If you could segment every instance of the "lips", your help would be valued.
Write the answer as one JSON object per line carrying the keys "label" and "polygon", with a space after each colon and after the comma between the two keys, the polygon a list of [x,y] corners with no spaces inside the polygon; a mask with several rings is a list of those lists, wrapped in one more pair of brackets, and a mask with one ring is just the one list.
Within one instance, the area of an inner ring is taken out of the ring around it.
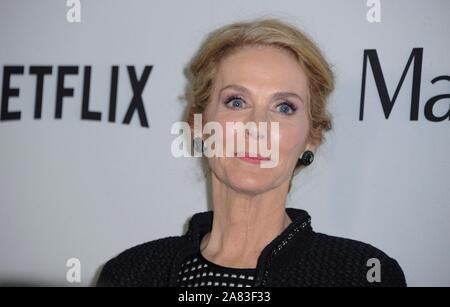
{"label": "lips", "polygon": [[269,161],[270,159],[271,158],[260,156],[262,155],[255,155],[253,154],[251,155],[247,152],[243,154],[235,154],[237,155],[235,156],[241,160],[254,164],[259,164],[263,161]]}

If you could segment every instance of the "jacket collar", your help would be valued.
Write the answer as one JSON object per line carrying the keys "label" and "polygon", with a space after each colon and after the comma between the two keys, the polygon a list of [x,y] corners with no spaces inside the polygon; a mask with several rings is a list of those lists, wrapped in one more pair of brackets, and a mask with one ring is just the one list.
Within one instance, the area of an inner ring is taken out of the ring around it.
{"label": "jacket collar", "polygon": [[[271,264],[277,254],[287,245],[292,242],[298,233],[312,232],[311,221],[311,217],[305,210],[294,208],[285,208],[286,212],[292,221],[286,229],[266,246],[262,251],[258,259],[256,270],[255,286],[266,286],[267,278],[270,273]],[[213,215],[213,211],[205,211],[193,215],[190,219],[188,229],[184,237],[187,239],[188,244],[179,251],[173,265],[170,280],[170,285],[175,285],[175,281],[177,277],[177,273],[182,260],[187,254],[198,252],[200,247],[200,242],[204,235],[212,229]]]}
{"label": "jacket collar", "polygon": [[[196,213],[190,218],[188,229],[186,233],[187,238],[192,241],[195,245],[200,244],[202,237],[212,229],[213,215],[213,211],[206,211],[204,212]],[[285,208],[286,212],[292,221],[292,223],[279,235],[281,236],[290,232],[295,227],[289,227],[299,225],[303,223],[307,223],[308,228],[312,229],[310,224],[311,218],[307,211],[301,209],[293,208]]]}

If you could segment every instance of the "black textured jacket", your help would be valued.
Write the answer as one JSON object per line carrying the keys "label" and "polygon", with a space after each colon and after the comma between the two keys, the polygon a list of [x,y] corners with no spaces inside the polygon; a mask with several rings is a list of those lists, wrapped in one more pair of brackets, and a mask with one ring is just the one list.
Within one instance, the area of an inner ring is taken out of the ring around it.
{"label": "black textured jacket", "polygon": [[[406,286],[404,274],[397,262],[375,247],[358,241],[330,236],[312,231],[310,216],[306,211],[288,207],[286,211],[293,222],[283,232],[264,248],[258,259],[256,271],[255,286],[393,286]],[[176,286],[176,281],[182,261],[188,256],[199,251],[201,238],[212,228],[213,211],[208,211],[194,214],[189,223],[189,228],[185,235],[164,238],[148,242],[128,249],[106,263],[97,282],[97,286]],[[375,276],[373,270],[377,267],[381,268],[378,275],[381,281],[368,282],[368,276]],[[373,258],[379,259],[379,266],[369,261]]]}

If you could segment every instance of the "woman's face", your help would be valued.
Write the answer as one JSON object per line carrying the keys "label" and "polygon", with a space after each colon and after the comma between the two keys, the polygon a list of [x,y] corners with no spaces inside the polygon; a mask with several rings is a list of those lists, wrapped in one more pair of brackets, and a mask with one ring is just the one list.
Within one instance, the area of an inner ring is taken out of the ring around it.
{"label": "woman's face", "polygon": [[[221,124],[223,128],[222,142],[225,154],[227,146],[226,138],[237,141],[237,136],[231,134],[238,132],[226,130],[226,122],[255,123],[257,127],[260,122],[267,122],[268,130],[249,130],[245,137],[245,152],[255,154],[254,150],[250,149],[249,142],[266,139],[270,150],[276,149],[274,144],[278,143],[278,162],[275,167],[268,167],[264,168],[253,160],[248,160],[237,157],[237,146],[235,142],[233,151],[236,156],[212,157],[208,158],[209,165],[213,173],[221,182],[237,191],[249,194],[259,194],[277,187],[284,183],[288,183],[298,160],[303,151],[307,149],[314,151],[315,147],[308,139],[310,123],[307,114],[307,105],[309,97],[307,77],[292,54],[285,50],[270,46],[246,46],[226,57],[220,62],[213,86],[212,93],[209,103],[204,113],[205,122],[215,121]],[[275,129],[271,129],[271,122],[279,125],[278,134]],[[261,149],[257,149],[256,153],[262,155]]]}

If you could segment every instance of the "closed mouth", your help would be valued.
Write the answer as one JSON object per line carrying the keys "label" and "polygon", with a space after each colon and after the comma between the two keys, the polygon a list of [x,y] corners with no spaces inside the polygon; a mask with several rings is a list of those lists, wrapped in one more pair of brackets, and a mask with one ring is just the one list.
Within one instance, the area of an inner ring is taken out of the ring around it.
{"label": "closed mouth", "polygon": [[236,153],[236,157],[247,161],[253,161],[258,162],[263,161],[267,161],[272,160],[268,157],[264,157],[258,154],[251,154],[247,152],[243,153]]}

